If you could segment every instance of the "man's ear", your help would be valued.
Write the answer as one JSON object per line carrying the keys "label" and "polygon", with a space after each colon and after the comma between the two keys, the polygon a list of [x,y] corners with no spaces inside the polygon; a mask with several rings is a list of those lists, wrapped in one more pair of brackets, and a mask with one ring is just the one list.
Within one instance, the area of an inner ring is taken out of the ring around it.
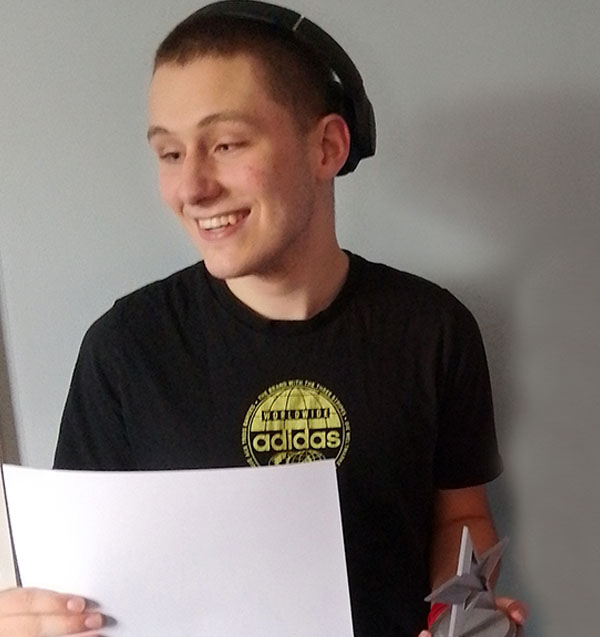
{"label": "man's ear", "polygon": [[345,163],[349,153],[350,145],[350,134],[346,121],[338,114],[328,114],[320,119],[315,129],[315,140],[317,147],[317,157],[316,174],[318,178],[325,180],[329,180],[334,178]]}

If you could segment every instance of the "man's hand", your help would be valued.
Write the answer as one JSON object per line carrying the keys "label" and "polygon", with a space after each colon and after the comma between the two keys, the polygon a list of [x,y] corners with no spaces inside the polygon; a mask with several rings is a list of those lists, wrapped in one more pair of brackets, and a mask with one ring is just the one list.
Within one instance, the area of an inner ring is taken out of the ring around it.
{"label": "man's hand", "polygon": [[86,601],[81,597],[32,588],[16,588],[0,592],[0,637],[57,637],[87,631],[99,629],[103,624],[103,616],[99,613],[86,609]]}
{"label": "man's hand", "polygon": [[[497,608],[506,613],[509,617],[521,630],[527,618],[528,612],[526,605],[521,601],[506,597],[498,597],[495,599]],[[418,637],[432,637],[431,633],[426,630],[419,632]],[[518,631],[518,635],[522,635],[522,631]]]}

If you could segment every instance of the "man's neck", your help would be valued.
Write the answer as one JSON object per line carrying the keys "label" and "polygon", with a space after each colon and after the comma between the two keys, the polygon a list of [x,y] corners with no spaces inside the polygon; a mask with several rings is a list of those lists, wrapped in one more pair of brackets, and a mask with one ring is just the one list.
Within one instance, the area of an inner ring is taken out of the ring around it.
{"label": "man's neck", "polygon": [[349,257],[336,245],[334,250],[327,251],[318,258],[303,259],[301,263],[292,263],[285,273],[274,273],[262,275],[254,275],[227,280],[227,285],[232,293],[243,303],[263,317],[275,320],[305,320],[309,319],[328,307],[337,296],[346,279],[349,266]]}

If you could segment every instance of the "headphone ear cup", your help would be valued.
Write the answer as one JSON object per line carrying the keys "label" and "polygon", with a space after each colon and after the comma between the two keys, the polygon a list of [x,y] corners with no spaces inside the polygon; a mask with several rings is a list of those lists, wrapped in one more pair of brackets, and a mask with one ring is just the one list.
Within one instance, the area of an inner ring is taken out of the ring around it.
{"label": "headphone ear cup", "polygon": [[343,101],[343,110],[342,114],[348,125],[351,137],[350,151],[347,160],[338,173],[339,177],[354,171],[361,159],[374,155],[376,147],[376,126],[373,108],[363,90],[360,99],[354,100],[345,95]]}
{"label": "headphone ear cup", "polygon": [[360,150],[359,127],[355,110],[355,105],[349,97],[345,94],[342,101],[342,116],[345,120],[348,126],[350,133],[350,146],[348,156],[344,164],[338,173],[338,176],[342,176],[355,170],[362,157]]}
{"label": "headphone ear cup", "polygon": [[376,148],[376,122],[373,107],[363,88],[361,98],[354,101],[353,105],[356,110],[355,117],[357,136],[356,142],[358,154],[362,158],[374,156]]}

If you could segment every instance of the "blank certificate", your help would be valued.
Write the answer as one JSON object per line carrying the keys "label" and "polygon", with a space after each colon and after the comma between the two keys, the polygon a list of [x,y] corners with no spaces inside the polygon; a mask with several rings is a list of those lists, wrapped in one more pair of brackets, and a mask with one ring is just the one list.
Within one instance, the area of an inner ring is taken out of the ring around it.
{"label": "blank certificate", "polygon": [[23,585],[40,587],[82,595],[97,603],[101,612],[115,620],[102,634],[108,637],[154,637],[245,636],[314,637],[318,635],[349,636],[353,635],[335,465],[332,460],[273,467],[148,472],[103,472],[43,470],[4,466],[5,485],[16,556]]}

